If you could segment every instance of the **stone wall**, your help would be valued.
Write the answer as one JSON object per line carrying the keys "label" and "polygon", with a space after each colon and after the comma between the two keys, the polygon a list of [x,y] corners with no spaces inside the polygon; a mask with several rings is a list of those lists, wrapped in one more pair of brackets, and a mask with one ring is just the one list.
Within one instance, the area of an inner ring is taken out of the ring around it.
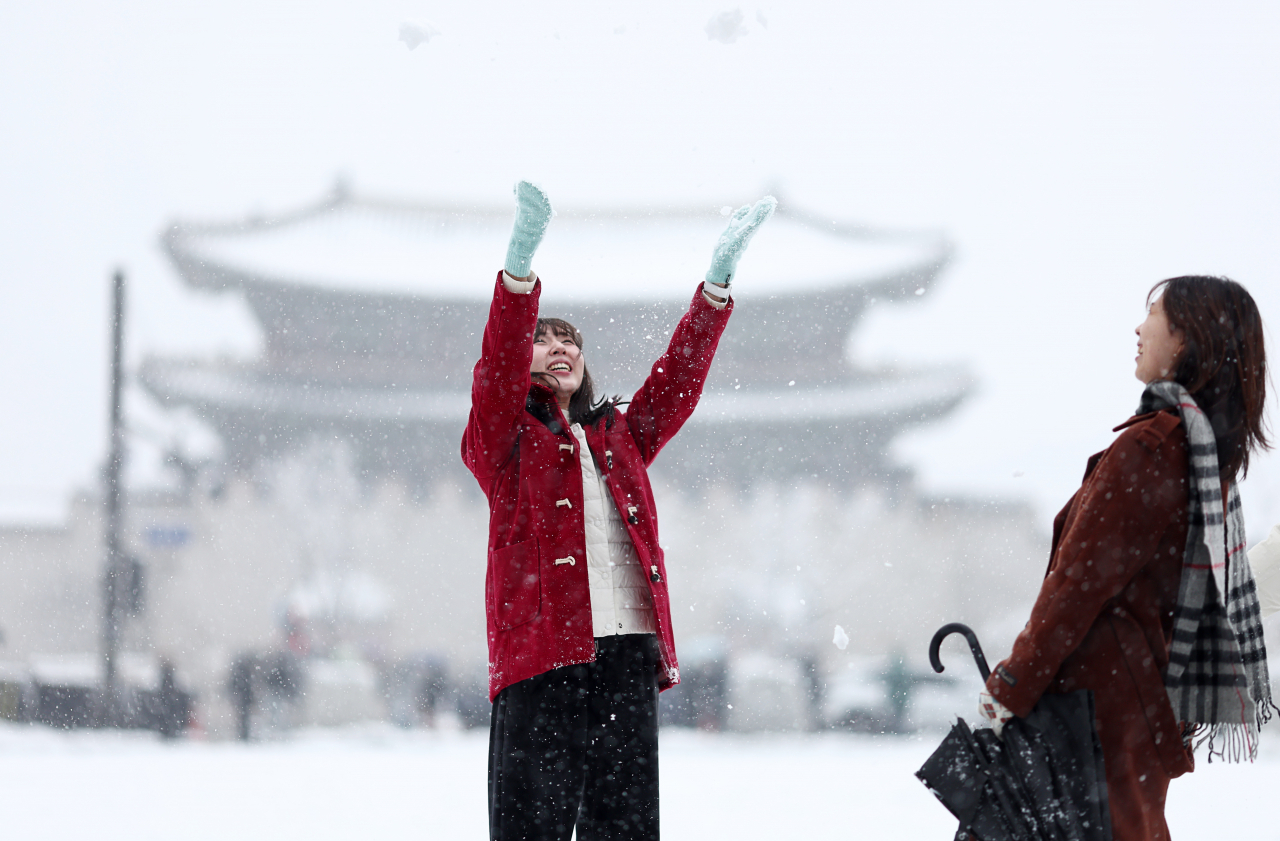
{"label": "stone wall", "polygon": [[[700,494],[666,482],[655,477],[678,644],[692,650],[713,641],[734,659],[750,651],[803,659],[830,673],[850,657],[895,652],[922,666],[931,632],[947,621],[966,621],[980,631],[994,660],[1005,651],[1038,587],[1047,554],[1047,532],[1025,506],[977,501],[921,499],[907,489],[893,496],[881,489],[849,493],[814,484],[783,487],[764,483],[748,493],[724,486]],[[286,647],[286,594],[320,570],[376,583],[386,595],[386,615],[379,620],[330,628],[331,655],[380,662],[430,653],[446,660],[455,680],[479,685],[485,662],[483,605],[487,508],[477,488],[447,481],[417,500],[399,485],[385,484],[370,491],[338,492],[322,470],[298,481],[296,465],[271,477],[234,477],[217,496],[134,496],[128,508],[126,544],[147,567],[146,609],[125,630],[126,647],[173,659],[183,681],[197,690],[203,725],[214,733],[230,733],[232,712],[225,688],[231,662],[241,652]],[[97,651],[101,609],[96,595],[103,555],[95,503],[81,497],[64,529],[0,529],[0,625],[6,637],[0,660],[21,660],[34,654]],[[843,626],[852,641],[843,652],[831,643],[835,624]],[[317,641],[325,628],[302,629]]]}

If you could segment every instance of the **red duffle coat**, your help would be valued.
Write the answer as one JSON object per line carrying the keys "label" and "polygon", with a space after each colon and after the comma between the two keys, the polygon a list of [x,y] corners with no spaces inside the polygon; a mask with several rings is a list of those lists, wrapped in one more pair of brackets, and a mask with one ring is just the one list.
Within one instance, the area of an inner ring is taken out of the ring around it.
{"label": "red duffle coat", "polygon": [[1116,429],[1121,434],[1108,449],[1090,458],[1082,486],[1055,519],[1049,568],[1029,621],[1016,640],[1011,655],[996,667],[986,685],[994,697],[1018,716],[1026,716],[1042,694],[1089,688],[1095,695],[1098,732],[1103,750],[1115,841],[1167,839],[1163,805],[1169,780],[1193,770],[1193,757],[1187,748],[1163,683],[1187,537],[1188,475],[1187,435],[1176,414],[1157,412],[1132,418]]}
{"label": "red duffle coat", "polygon": [[[488,498],[490,510],[486,588],[490,700],[506,686],[561,666],[589,662],[595,658],[586,558],[581,471],[574,438],[550,388],[531,382],[530,369],[541,282],[528,295],[508,292],[499,273],[472,385],[472,406],[462,444],[462,457]],[[693,412],[733,304],[719,310],[709,304],[699,288],[690,307],[677,326],[666,352],[658,359],[624,413],[613,409],[611,425],[603,417],[585,430],[588,445],[627,527],[639,560],[648,575],[656,615],[660,660],[659,687],[665,689],[679,682],[663,552],[659,544],[656,514],[647,468]],[[528,399],[542,403],[556,424],[546,424],[526,409]]]}

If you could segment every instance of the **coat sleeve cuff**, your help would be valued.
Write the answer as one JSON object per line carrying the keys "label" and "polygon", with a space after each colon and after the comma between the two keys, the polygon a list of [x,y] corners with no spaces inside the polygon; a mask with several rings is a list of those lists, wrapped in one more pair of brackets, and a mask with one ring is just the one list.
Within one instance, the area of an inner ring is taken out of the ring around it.
{"label": "coat sleeve cuff", "polygon": [[694,294],[691,309],[691,313],[727,319],[735,305],[735,299],[731,296],[722,303],[714,302],[704,291],[701,283]]}
{"label": "coat sleeve cuff", "polygon": [[[529,281],[523,282],[516,280],[508,281],[508,276],[504,270],[497,272],[494,288],[494,304],[503,310],[511,309],[512,312],[524,312],[531,307],[536,312],[538,308],[541,291],[541,283],[539,278],[531,273]],[[522,292],[520,288],[528,285],[528,289]],[[514,288],[509,284],[515,284]]]}
{"label": "coat sleeve cuff", "polygon": [[[709,285],[704,282],[701,287],[705,301],[716,309],[721,310],[725,309],[728,305],[731,298],[731,291],[726,287],[722,288],[714,285]],[[711,297],[712,293],[724,299],[719,301]],[[709,288],[711,288],[712,292],[708,292]]]}
{"label": "coat sleeve cuff", "polygon": [[1019,685],[1018,678],[1014,676],[1002,662],[995,667],[987,680],[985,685],[987,690],[995,700],[1010,710],[1016,717],[1027,717],[1038,698],[1027,698],[1027,691],[1018,691],[1024,688]]}
{"label": "coat sleeve cuff", "polygon": [[527,280],[523,281],[514,278],[504,270],[501,273],[502,282],[505,289],[514,294],[527,294],[532,291],[538,279],[536,273],[531,272]]}

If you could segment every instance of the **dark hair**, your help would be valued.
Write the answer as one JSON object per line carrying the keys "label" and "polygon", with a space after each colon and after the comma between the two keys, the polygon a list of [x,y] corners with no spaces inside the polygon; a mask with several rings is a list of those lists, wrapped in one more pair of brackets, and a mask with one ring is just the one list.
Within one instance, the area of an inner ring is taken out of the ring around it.
{"label": "dark hair", "polygon": [[[539,318],[536,323],[533,340],[549,332],[559,337],[570,337],[584,354],[583,375],[581,384],[571,397],[569,403],[569,422],[589,426],[605,415],[607,424],[612,424],[612,410],[622,402],[622,398],[617,395],[595,401],[594,383],[585,361],[585,351],[582,334],[570,322],[557,318]],[[553,386],[554,380],[546,375],[536,374],[532,376],[547,385]]]}
{"label": "dark hair", "polygon": [[1267,372],[1262,321],[1254,300],[1240,284],[1225,278],[1202,276],[1181,276],[1158,282],[1148,294],[1148,305],[1159,296],[1170,327],[1183,333],[1185,348],[1172,378],[1185,387],[1210,421],[1216,437],[1220,474],[1225,481],[1247,474],[1251,451],[1269,449],[1263,414],[1266,395]]}

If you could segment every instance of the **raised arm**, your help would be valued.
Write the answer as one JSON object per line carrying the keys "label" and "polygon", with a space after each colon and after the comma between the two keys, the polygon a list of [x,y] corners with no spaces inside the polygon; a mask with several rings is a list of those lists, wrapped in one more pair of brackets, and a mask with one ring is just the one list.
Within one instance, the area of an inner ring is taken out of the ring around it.
{"label": "raised arm", "polygon": [[646,463],[651,463],[665,444],[675,435],[696,408],[719,340],[732,309],[730,285],[736,274],[736,266],[748,243],[762,224],[773,214],[777,203],[773,197],[766,197],[752,206],[743,206],[734,213],[714,249],[711,266],[688,311],[679,322],[666,351],[653,365],[645,382],[633,397],[626,414],[628,426]]}
{"label": "raised arm", "polygon": [[482,340],[481,356],[473,371],[472,405],[462,443],[462,459],[481,483],[500,468],[513,453],[520,415],[524,409],[529,388],[533,335],[536,324],[541,286],[531,271],[531,260],[545,232],[552,214],[550,203],[540,189],[528,182],[520,182],[515,189],[517,212],[504,269],[496,278],[493,298]]}

